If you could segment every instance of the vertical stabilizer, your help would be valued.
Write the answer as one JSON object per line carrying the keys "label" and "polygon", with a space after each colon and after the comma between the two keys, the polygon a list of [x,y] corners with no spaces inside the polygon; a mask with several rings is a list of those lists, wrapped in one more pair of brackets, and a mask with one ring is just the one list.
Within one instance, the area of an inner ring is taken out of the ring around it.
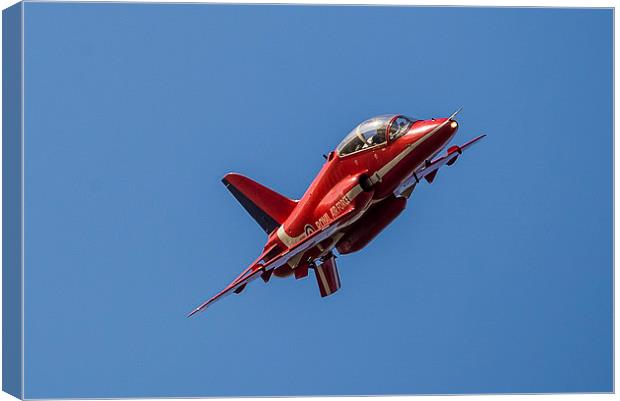
{"label": "vertical stabilizer", "polygon": [[227,188],[265,232],[269,234],[274,230],[279,227],[290,214],[297,204],[297,201],[292,200],[248,178],[236,173],[229,173],[221,180]]}

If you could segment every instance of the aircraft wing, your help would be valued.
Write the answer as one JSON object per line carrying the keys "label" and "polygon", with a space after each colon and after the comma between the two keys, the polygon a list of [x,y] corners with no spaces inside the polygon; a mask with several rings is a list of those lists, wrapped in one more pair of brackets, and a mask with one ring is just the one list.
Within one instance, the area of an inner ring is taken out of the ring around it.
{"label": "aircraft wing", "polygon": [[463,151],[467,149],[487,135],[481,135],[460,146],[455,145],[448,148],[447,153],[431,161],[427,161],[423,166],[419,168],[395,190],[395,195],[400,196],[413,186],[418,183],[421,179],[425,178],[429,183],[433,181],[437,173],[438,169],[445,165],[452,165]]}
{"label": "aircraft wing", "polygon": [[241,292],[249,282],[255,279],[263,270],[263,266],[257,264],[253,264],[239,275],[237,278],[221,291],[194,309],[188,316],[189,317],[203,310],[216,301],[236,291]]}
{"label": "aircraft wing", "polygon": [[262,264],[261,261],[271,248],[267,249],[259,258],[226,287],[217,294],[194,309],[188,316],[189,317],[205,309],[213,303],[233,292],[240,293],[245,287],[249,283],[264,273],[269,274],[272,270],[285,264],[296,255],[307,250],[336,233],[346,219],[356,209],[352,209],[338,217],[339,218],[323,229],[314,232],[299,243],[284,251]]}

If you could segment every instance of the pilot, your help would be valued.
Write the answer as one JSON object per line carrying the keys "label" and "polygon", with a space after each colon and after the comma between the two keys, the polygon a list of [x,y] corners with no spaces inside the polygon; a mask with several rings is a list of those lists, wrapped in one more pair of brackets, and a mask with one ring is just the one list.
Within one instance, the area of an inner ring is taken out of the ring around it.
{"label": "pilot", "polygon": [[349,154],[355,152],[359,150],[363,147],[364,143],[358,138],[355,138],[350,141],[342,148],[341,153],[342,154],[344,155]]}
{"label": "pilot", "polygon": [[372,146],[380,144],[385,142],[386,140],[386,129],[385,127],[381,127],[379,128],[378,128],[375,134],[368,140],[369,146]]}

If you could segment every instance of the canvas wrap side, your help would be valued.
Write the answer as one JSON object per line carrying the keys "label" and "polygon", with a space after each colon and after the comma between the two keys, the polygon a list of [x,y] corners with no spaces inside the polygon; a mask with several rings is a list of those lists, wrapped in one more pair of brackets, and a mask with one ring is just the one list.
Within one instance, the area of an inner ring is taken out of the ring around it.
{"label": "canvas wrap side", "polygon": [[2,390],[18,398],[23,398],[22,387],[22,266],[22,144],[22,47],[23,43],[22,32],[22,23],[23,3],[20,2],[3,11],[3,92],[3,124],[2,129],[3,165],[3,261],[3,288],[2,295],[3,315],[2,336],[3,334]]}

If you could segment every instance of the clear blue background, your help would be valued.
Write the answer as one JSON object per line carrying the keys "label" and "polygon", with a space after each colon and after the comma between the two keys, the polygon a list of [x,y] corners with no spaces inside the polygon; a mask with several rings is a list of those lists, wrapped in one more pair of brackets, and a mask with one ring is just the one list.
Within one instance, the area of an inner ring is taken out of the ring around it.
{"label": "clear blue background", "polygon": [[[612,391],[612,10],[280,6],[252,6],[28,3],[25,7],[25,397],[179,396]],[[490,135],[452,166],[441,171],[435,183],[417,188],[406,212],[364,251],[339,259],[343,289],[332,297],[320,299],[314,277],[253,283],[242,296],[230,297],[190,320],[185,317],[191,309],[223,287],[257,256],[266,237],[219,181],[229,170],[244,173],[293,198],[301,195],[324,161],[320,154],[330,151],[355,124],[373,115],[392,112],[428,118],[446,116],[462,105],[458,143],[484,132]]]}

